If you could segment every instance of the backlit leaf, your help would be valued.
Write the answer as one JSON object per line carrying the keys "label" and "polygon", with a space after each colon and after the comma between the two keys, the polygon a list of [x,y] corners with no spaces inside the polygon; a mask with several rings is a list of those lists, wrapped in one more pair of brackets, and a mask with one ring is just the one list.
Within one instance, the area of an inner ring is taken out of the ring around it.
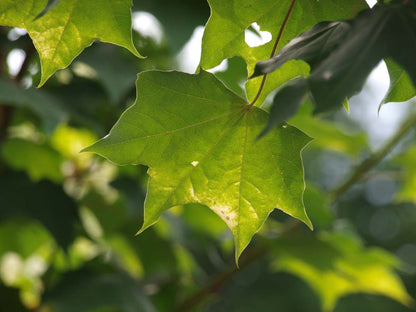
{"label": "backlit leaf", "polygon": [[383,295],[394,299],[405,305],[411,306],[415,302],[408,294],[403,284],[393,270],[398,268],[398,261],[390,254],[380,249],[374,248],[365,249],[355,238],[339,233],[324,233],[317,237],[303,235],[287,236],[282,238],[277,242],[273,242],[275,259],[274,264],[275,269],[289,272],[302,278],[321,296],[323,311],[332,311],[338,299],[348,294],[362,292]]}
{"label": "backlit leaf", "polygon": [[211,74],[201,71],[197,76],[175,72],[146,72],[139,74],[137,84],[138,94],[136,104],[125,112],[108,136],[86,149],[99,154],[118,164],[143,164],[149,166],[150,180],[146,199],[144,224],[140,232],[155,223],[163,212],[174,206],[190,203],[198,203],[206,205],[222,218],[234,234],[237,259],[273,209],[278,208],[311,226],[302,202],[302,196],[304,188],[303,173],[300,151],[311,139],[295,128],[287,125],[277,128],[261,140],[255,140],[267,121],[267,113],[256,107],[249,107],[246,101],[230,91]]}
{"label": "backlit leaf", "polygon": [[[82,0],[62,0],[44,15],[36,19],[35,18],[45,7],[48,1],[44,0],[21,1],[5,0],[0,7],[0,25],[21,27],[27,30],[40,56],[42,73],[40,85],[44,84],[49,77],[57,70],[68,66],[76,56],[97,39],[124,47],[138,57],[141,57],[132,43],[131,30],[131,15],[130,8],[132,4],[132,0],[100,0],[96,1]],[[22,15],[22,10],[27,13]]]}
{"label": "backlit leaf", "polygon": [[391,59],[387,59],[386,62],[390,78],[390,86],[388,91],[384,99],[382,104],[390,102],[402,102],[407,101],[416,96],[416,86],[412,82],[407,72]]}
{"label": "backlit leaf", "polygon": [[[294,39],[274,57],[266,61],[258,63],[254,75],[267,74],[277,69],[289,59],[300,59],[309,63],[311,67],[311,73],[307,78],[298,80],[281,88],[275,96],[272,111],[283,105],[294,114],[303,98],[297,97],[285,98],[282,103],[282,96],[294,89],[308,89],[315,106],[315,112],[324,112],[341,106],[345,99],[359,92],[372,69],[384,58],[390,57],[407,70],[411,80],[406,83],[416,85],[416,66],[414,60],[416,53],[416,47],[414,40],[416,33],[416,4],[410,0],[406,5],[394,0],[391,4],[377,6],[373,9],[364,11],[351,21],[320,23]],[[272,114],[268,129],[273,125],[281,123],[281,117],[275,119]],[[411,94],[413,89],[408,86],[404,91]],[[393,85],[400,80],[400,76],[394,78]],[[403,85],[401,90],[391,90],[391,92],[403,92]],[[410,95],[406,94],[405,98]]]}
{"label": "backlit leaf", "polygon": [[[254,0],[235,0],[231,1],[209,0],[211,15],[206,26],[202,43],[201,65],[204,70],[217,66],[224,59],[239,55],[246,61],[249,77],[253,74],[255,64],[259,61],[269,58],[275,41],[290,5],[290,0],[275,1],[271,0],[258,1]],[[277,48],[277,52],[294,37],[310,28],[315,24],[321,21],[335,19],[344,19],[366,7],[365,1],[334,1],[322,0],[318,1],[300,0],[295,2],[290,18],[284,29]],[[272,36],[272,41],[257,47],[250,47],[245,41],[245,32],[255,21],[260,27],[260,31],[268,31]],[[266,82],[266,89],[274,90],[288,79],[307,74],[306,70],[302,67],[293,67],[282,75],[275,74]],[[260,84],[260,80],[256,79],[248,82],[246,86],[249,100],[253,99]],[[265,92],[256,104],[261,105],[267,93]]]}

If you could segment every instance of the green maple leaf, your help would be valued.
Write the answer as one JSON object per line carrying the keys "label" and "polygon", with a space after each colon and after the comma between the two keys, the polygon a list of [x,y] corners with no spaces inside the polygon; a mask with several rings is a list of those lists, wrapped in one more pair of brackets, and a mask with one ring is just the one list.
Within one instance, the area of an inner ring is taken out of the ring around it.
{"label": "green maple leaf", "polygon": [[118,164],[143,164],[149,166],[150,179],[145,204],[145,217],[141,232],[156,222],[163,212],[172,207],[188,203],[198,203],[206,205],[222,218],[231,230],[235,239],[237,259],[274,208],[278,208],[312,227],[304,209],[302,198],[304,188],[303,171],[300,152],[311,139],[293,126],[286,125],[276,128],[260,140],[256,138],[267,122],[268,114],[260,108],[249,106],[247,101],[234,94],[210,73],[202,71],[197,75],[174,72],[151,72],[139,73],[137,84],[138,93],[136,103],[123,114],[108,136],[85,150],[97,153]]}
{"label": "green maple leaf", "polygon": [[[235,0],[231,1],[215,0],[209,0],[211,15],[206,26],[202,42],[202,50],[200,66],[205,70],[219,65],[223,59],[235,56],[241,56],[247,64],[248,76],[252,76],[256,62],[269,58],[276,38],[290,6],[292,0],[265,0],[261,1],[251,0]],[[298,0],[295,3],[289,20],[285,27],[277,48],[277,52],[291,39],[310,28],[317,23],[325,20],[344,19],[367,7],[365,1]],[[279,87],[288,80],[300,75],[306,76],[309,71],[307,64],[299,62],[288,64],[277,73],[272,73],[266,82],[263,92],[255,105],[261,105],[268,93]],[[255,21],[260,27],[261,31],[268,31],[272,36],[272,41],[257,47],[249,47],[245,41],[245,32]],[[256,78],[248,81],[246,85],[246,89],[249,100],[253,99],[259,87],[262,78]]]}
{"label": "green maple leaf", "polygon": [[32,39],[41,59],[41,75],[40,87],[57,70],[67,67],[77,55],[97,39],[124,47],[138,57],[141,57],[132,43],[131,28],[131,0],[102,0],[98,1],[82,0],[62,0],[54,7],[41,17],[36,18],[45,8],[48,1],[44,0],[4,0],[0,5],[0,25],[19,27],[26,29]]}

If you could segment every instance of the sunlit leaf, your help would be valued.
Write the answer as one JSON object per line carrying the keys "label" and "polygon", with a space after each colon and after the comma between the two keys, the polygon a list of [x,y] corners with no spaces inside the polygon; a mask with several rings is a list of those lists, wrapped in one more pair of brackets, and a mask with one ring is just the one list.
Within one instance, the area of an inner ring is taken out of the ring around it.
{"label": "sunlit leaf", "polygon": [[46,8],[47,0],[18,1],[9,0],[1,2],[0,11],[0,25],[21,27],[27,30],[40,56],[42,75],[40,85],[44,84],[49,77],[57,70],[68,66],[76,56],[97,39],[124,47],[138,57],[141,57],[132,43],[131,30],[131,15],[130,8],[132,4],[131,0],[90,1],[86,0],[62,0],[55,6],[39,18],[34,18]]}
{"label": "sunlit leaf", "polygon": [[304,235],[280,238],[278,243],[274,241],[275,253],[274,267],[279,270],[287,271],[302,278],[321,296],[323,311],[332,311],[338,299],[348,294],[360,292],[383,295],[394,299],[408,306],[414,304],[414,300],[409,296],[403,284],[394,271],[398,266],[398,262],[391,254],[375,248],[365,249],[355,238],[339,233],[325,233],[317,237],[313,237]]}
{"label": "sunlit leaf", "polygon": [[[259,61],[269,58],[276,38],[291,4],[290,0],[279,1],[269,0],[264,1],[246,0],[225,1],[217,0],[210,0],[211,14],[205,29],[202,45],[201,65],[204,70],[217,66],[224,59],[239,55],[246,61],[249,77],[253,74],[255,64]],[[295,2],[290,18],[283,31],[277,50],[278,51],[294,37],[321,21],[335,19],[344,19],[367,6],[364,1],[330,1],[326,0],[316,1],[301,0]],[[245,32],[255,21],[260,27],[260,31],[268,31],[272,36],[272,40],[264,45],[252,48],[245,41]],[[286,81],[300,75],[308,74],[304,67],[295,66],[281,75],[274,73],[266,83],[266,89],[271,90],[276,89]],[[249,100],[252,100],[257,92],[261,79],[255,79],[248,82],[246,86]],[[257,104],[260,106],[268,92],[264,92]]]}
{"label": "sunlit leaf", "polygon": [[388,91],[386,95],[383,100],[383,103],[394,102],[402,102],[407,101],[416,96],[416,87],[413,83],[406,71],[391,59],[387,59],[386,62],[390,78],[390,86]]}
{"label": "sunlit leaf", "polygon": [[62,182],[63,178],[61,167],[63,163],[63,157],[48,146],[34,143],[29,141],[18,139],[10,139],[2,144],[1,156],[8,165],[16,170],[22,170],[26,171],[30,178],[36,182],[43,179],[49,179],[57,183]]}
{"label": "sunlit leaf", "polygon": [[163,212],[174,206],[190,203],[200,203],[209,207],[222,218],[234,234],[237,259],[274,207],[278,208],[312,226],[303,208],[302,197],[304,186],[300,151],[310,139],[294,127],[285,125],[275,130],[261,140],[255,140],[267,121],[267,113],[256,107],[249,107],[246,101],[228,90],[211,74],[201,71],[197,76],[174,72],[147,72],[140,74],[137,83],[138,95],[136,104],[126,111],[108,136],[85,150],[100,154],[117,164],[144,164],[150,167],[149,173],[150,179],[145,205],[145,216],[142,231],[155,223]]}

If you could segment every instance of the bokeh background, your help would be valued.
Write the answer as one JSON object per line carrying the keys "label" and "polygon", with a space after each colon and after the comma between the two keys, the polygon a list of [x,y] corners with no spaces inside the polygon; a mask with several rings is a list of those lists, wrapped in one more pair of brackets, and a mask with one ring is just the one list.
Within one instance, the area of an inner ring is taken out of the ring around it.
{"label": "bokeh background", "polygon": [[[350,100],[349,109],[312,117],[310,104],[305,103],[298,115],[289,121],[316,139],[303,151],[306,182],[305,205],[315,226],[313,233],[276,209],[242,257],[239,271],[235,267],[232,235],[221,220],[206,207],[195,205],[176,207],[167,212],[159,222],[138,236],[134,236],[142,221],[147,179],[145,166],[118,167],[93,154],[79,153],[81,149],[107,134],[122,112],[134,102],[136,73],[153,69],[195,72],[198,65],[203,27],[209,16],[209,8],[205,0],[135,0],[133,8],[134,43],[147,59],[139,60],[121,48],[98,42],[86,50],[66,69],[58,71],[41,90],[35,88],[40,78],[39,60],[29,37],[22,29],[0,28],[0,311],[96,312],[125,311],[331,311],[411,311],[416,292],[416,143],[414,130],[408,131],[382,161],[358,182],[333,200],[329,196],[365,158],[385,146],[413,111],[416,103],[388,103],[378,108],[390,84],[385,64],[381,63],[370,76],[362,92]],[[244,60],[232,57],[211,71],[231,89],[242,96],[247,75]],[[246,43],[251,46],[261,45],[270,40],[269,34],[254,26],[246,32]]]}

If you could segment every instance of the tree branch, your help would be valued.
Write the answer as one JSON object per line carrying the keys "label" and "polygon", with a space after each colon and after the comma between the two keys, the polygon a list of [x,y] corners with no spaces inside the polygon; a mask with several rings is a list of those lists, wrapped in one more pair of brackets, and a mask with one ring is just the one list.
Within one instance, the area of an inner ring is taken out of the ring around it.
{"label": "tree branch", "polygon": [[400,128],[387,142],[381,149],[371,155],[361,163],[343,183],[329,194],[329,198],[333,201],[340,197],[342,195],[352,186],[358,182],[373,168],[383,159],[388,155],[391,150],[395,147],[408,132],[411,129],[416,125],[416,113],[413,113],[404,121]]}

